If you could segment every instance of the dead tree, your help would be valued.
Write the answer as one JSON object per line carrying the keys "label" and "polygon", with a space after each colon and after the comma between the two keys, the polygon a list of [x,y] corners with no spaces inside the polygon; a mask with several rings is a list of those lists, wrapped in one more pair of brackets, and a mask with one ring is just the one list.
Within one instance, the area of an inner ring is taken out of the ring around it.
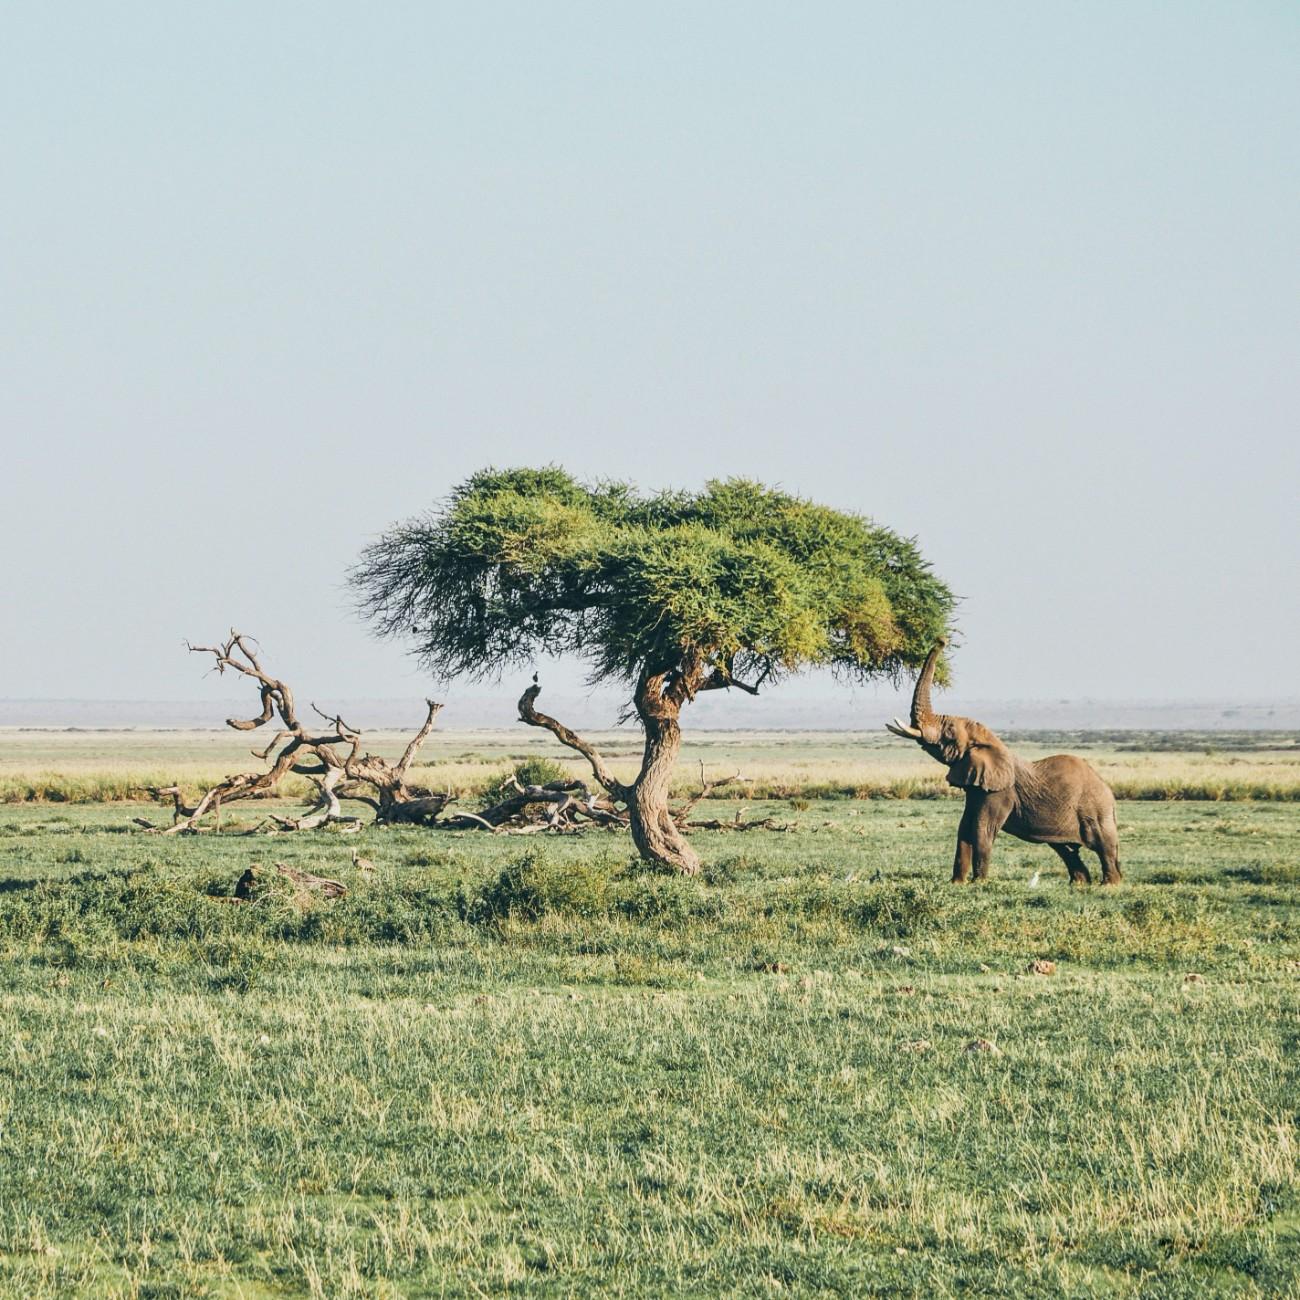
{"label": "dead tree", "polygon": [[514,833],[530,833],[546,830],[578,830],[584,822],[626,829],[628,822],[626,812],[620,812],[610,800],[596,794],[582,780],[558,780],[543,784],[523,785],[512,775],[504,784],[515,792],[477,813],[459,813],[446,818],[440,825],[454,829],[510,830]]}
{"label": "dead tree", "polygon": [[212,654],[218,674],[230,669],[257,682],[262,708],[253,719],[227,718],[227,726],[240,731],[255,730],[278,718],[280,729],[263,750],[253,750],[253,756],[271,765],[265,771],[234,774],[208,790],[192,805],[185,802],[178,787],[160,788],[154,793],[173,797],[173,824],[160,832],[165,834],[194,833],[210,813],[218,826],[222,806],[240,800],[274,795],[283,779],[291,774],[306,776],[316,788],[317,800],[298,817],[271,816],[271,821],[282,831],[312,830],[332,823],[359,825],[359,819],[342,812],[340,797],[355,799],[372,807],[379,821],[432,822],[448,797],[408,783],[409,770],[433,727],[441,705],[429,699],[426,719],[396,764],[361,750],[362,731],[311,706],[331,728],[316,734],[300,721],[291,687],[265,670],[250,638],[233,630],[220,646],[186,646],[193,653]]}
{"label": "dead tree", "polygon": [[495,828],[517,818],[536,805],[548,805],[550,809],[545,818],[546,825],[559,826],[578,803],[575,794],[580,794],[583,800],[590,798],[586,784],[578,780],[561,780],[539,785],[523,785],[512,775],[505,784],[514,789],[514,793],[476,814],[469,815],[473,821]]}
{"label": "dead tree", "polygon": [[739,773],[713,781],[707,780],[703,759],[699,763],[701,788],[682,805],[671,813],[680,830],[690,827],[689,816],[703,799],[710,797],[715,790],[738,781],[747,780]]}
{"label": "dead tree", "polygon": [[[459,811],[442,816],[453,796],[410,783],[410,772],[442,706],[428,699],[426,718],[396,763],[362,750],[363,732],[336,715],[310,706],[325,725],[318,732],[301,723],[291,687],[264,669],[254,640],[234,631],[221,646],[186,646],[191,652],[213,655],[216,672],[234,671],[256,682],[262,708],[253,719],[226,719],[229,728],[250,732],[278,719],[279,729],[264,749],[252,751],[255,758],[271,765],[263,771],[237,773],[210,788],[192,805],[177,785],[149,789],[155,798],[171,798],[173,823],[162,829],[142,818],[133,819],[143,828],[166,834],[197,833],[207,818],[219,831],[222,807],[241,800],[275,797],[285,776],[304,776],[315,786],[316,800],[295,817],[272,812],[265,821],[280,832],[307,831],[333,824],[359,830],[360,818],[344,812],[340,800],[354,801],[373,809],[375,824],[417,824],[451,830],[483,830],[500,834],[571,833],[589,826],[627,829],[634,821],[629,787],[615,779],[597,750],[561,724],[534,708],[540,687],[533,683],[518,702],[521,720],[547,729],[588,759],[600,790],[577,778],[524,786],[513,776],[507,784],[513,791],[478,813]],[[701,764],[701,789],[669,815],[678,833],[696,829],[750,830],[771,822],[693,822],[688,819],[699,803],[721,787],[744,778],[737,774],[710,782]]]}
{"label": "dead tree", "polygon": [[[426,699],[428,711],[424,723],[408,744],[395,765],[380,756],[359,752],[361,732],[347,728],[339,718],[332,719],[353,742],[351,749],[343,760],[347,781],[340,791],[344,797],[364,803],[374,810],[376,822],[432,825],[450,800],[451,795],[408,783],[409,772],[431,730],[443,705]],[[364,792],[367,785],[372,793]]]}

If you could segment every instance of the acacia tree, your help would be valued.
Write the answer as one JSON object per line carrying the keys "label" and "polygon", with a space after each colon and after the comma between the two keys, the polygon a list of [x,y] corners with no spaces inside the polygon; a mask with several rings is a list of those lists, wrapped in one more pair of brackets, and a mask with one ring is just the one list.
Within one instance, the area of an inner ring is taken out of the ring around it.
{"label": "acacia tree", "polygon": [[435,511],[393,527],[365,550],[350,577],[361,609],[383,636],[414,637],[417,657],[434,675],[483,677],[528,664],[539,654],[576,654],[587,660],[593,680],[626,684],[645,737],[641,767],[631,783],[619,781],[593,745],[535,707],[539,686],[530,686],[519,703],[522,720],[546,729],[586,758],[600,786],[628,809],[631,832],[642,858],[690,873],[700,866],[668,808],[669,783],[681,741],[681,710],[701,692],[730,688],[755,696],[762,686],[804,668],[824,665],[852,679],[893,678],[922,664],[933,642],[948,631],[955,599],[910,541],[855,514],[841,513],[745,480],[711,481],[703,492],[642,495],[624,483],[581,484],[559,468],[480,472],[464,483]]}

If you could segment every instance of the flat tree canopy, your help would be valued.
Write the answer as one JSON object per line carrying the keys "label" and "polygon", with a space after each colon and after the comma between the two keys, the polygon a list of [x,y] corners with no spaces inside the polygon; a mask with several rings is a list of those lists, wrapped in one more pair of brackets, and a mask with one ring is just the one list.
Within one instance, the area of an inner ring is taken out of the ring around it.
{"label": "flat tree canopy", "polygon": [[[624,483],[584,485],[559,468],[480,472],[456,489],[438,510],[395,527],[366,549],[351,576],[361,607],[383,635],[413,637],[422,664],[437,676],[494,676],[543,654],[585,657],[594,679],[626,682],[648,738],[642,773],[630,787],[613,781],[632,814],[633,833],[644,855],[690,869],[695,857],[666,822],[667,778],[679,744],[679,709],[701,691],[734,687],[756,695],[759,686],[808,667],[828,667],[852,679],[893,678],[923,663],[932,643],[949,630],[955,599],[911,541],[856,514],[839,512],[746,480],[711,481],[703,491],[642,495]],[[551,726],[542,714],[524,720]]]}

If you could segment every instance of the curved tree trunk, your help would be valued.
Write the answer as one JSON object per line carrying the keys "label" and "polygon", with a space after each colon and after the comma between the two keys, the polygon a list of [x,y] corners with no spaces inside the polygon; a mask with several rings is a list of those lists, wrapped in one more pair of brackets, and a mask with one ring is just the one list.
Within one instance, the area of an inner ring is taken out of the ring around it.
{"label": "curved tree trunk", "polygon": [[688,874],[697,874],[700,869],[700,860],[683,836],[669,809],[668,799],[672,774],[681,746],[680,728],[675,713],[661,706],[652,713],[642,712],[642,719],[645,730],[645,744],[641,771],[629,789],[628,809],[633,840],[642,859]]}
{"label": "curved tree trunk", "polygon": [[594,777],[614,801],[627,805],[629,825],[638,853],[644,861],[692,875],[700,870],[700,860],[686,841],[669,808],[668,799],[673,770],[682,743],[678,719],[686,690],[663,674],[645,674],[639,682],[633,702],[644,730],[645,742],[641,770],[633,783],[624,785],[610,770],[598,750],[555,719],[537,710],[535,703],[541,687],[535,683],[525,691],[519,703],[521,721],[550,730],[564,745],[582,754],[590,763]]}
{"label": "curved tree trunk", "polygon": [[698,692],[734,687],[757,696],[758,687],[733,678],[730,663],[711,664],[692,651],[678,665],[656,671],[647,667],[641,672],[632,699],[645,736],[641,769],[632,784],[619,782],[595,748],[557,720],[536,710],[535,703],[540,690],[536,678],[518,702],[521,721],[550,730],[562,744],[582,754],[589,762],[596,779],[613,800],[626,805],[633,840],[642,860],[685,874],[697,874],[701,868],[700,859],[681,833],[685,814],[698,800],[674,816],[669,806],[671,780],[681,746],[680,711]]}

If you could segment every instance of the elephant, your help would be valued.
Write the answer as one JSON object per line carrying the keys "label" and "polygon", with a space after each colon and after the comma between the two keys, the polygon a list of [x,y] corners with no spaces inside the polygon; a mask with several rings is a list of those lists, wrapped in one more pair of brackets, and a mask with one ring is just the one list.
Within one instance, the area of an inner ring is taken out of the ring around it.
{"label": "elephant", "polygon": [[1048,844],[1065,863],[1071,883],[1090,884],[1092,877],[1079,852],[1084,845],[1100,859],[1104,886],[1121,882],[1114,794],[1089,763],[1073,755],[1053,755],[1031,763],[1018,758],[991,730],[975,720],[933,713],[930,696],[935,664],[947,641],[941,637],[931,649],[916,683],[909,725],[896,718],[886,726],[891,733],[917,742],[930,756],[948,766],[947,783],[966,790],[965,806],[959,827],[952,879],[956,883],[987,878],[995,838],[1002,829],[1024,841]]}

